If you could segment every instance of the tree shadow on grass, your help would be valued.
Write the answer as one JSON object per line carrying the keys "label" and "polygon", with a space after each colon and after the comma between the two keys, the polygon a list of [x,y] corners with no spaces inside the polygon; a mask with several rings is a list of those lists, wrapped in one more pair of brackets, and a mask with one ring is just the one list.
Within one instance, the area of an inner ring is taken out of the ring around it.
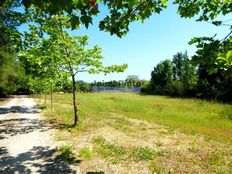
{"label": "tree shadow on grass", "polygon": [[[65,174],[69,173],[74,174],[77,172],[71,168],[69,162],[62,158],[58,155],[56,155],[56,149],[50,149],[49,147],[35,146],[27,152],[23,153],[20,154],[15,157],[14,156],[10,156],[8,152],[6,147],[0,147],[0,173],[3,174],[20,173],[27,174],[37,172],[37,173],[46,174]],[[76,160],[74,165],[79,165],[80,161]]]}
{"label": "tree shadow on grass", "polygon": [[52,128],[63,130],[64,129],[70,129],[77,128],[77,126],[73,125],[75,124],[69,123],[71,124],[65,123],[60,122],[55,119],[49,119],[49,122]]}
{"label": "tree shadow on grass", "polygon": [[43,121],[38,119],[20,118],[16,118],[14,119],[10,119],[0,120],[0,140],[6,138],[10,136],[14,136],[18,134],[26,134],[34,131],[37,130],[42,131],[40,132],[46,131],[51,128],[49,126],[49,125]]}

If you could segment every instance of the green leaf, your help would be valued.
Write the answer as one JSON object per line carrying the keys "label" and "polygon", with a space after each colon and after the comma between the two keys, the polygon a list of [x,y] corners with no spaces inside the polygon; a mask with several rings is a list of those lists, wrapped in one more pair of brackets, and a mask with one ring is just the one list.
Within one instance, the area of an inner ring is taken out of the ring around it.
{"label": "green leaf", "polygon": [[82,15],[80,19],[81,21],[85,26],[87,29],[90,23],[91,25],[92,23],[92,18],[90,16],[84,15],[83,17]]}
{"label": "green leaf", "polygon": [[27,8],[29,8],[32,2],[31,0],[22,0],[22,4]]}
{"label": "green leaf", "polygon": [[73,30],[79,27],[80,24],[79,17],[78,17],[74,15],[73,14],[70,20],[71,24],[72,31]]}

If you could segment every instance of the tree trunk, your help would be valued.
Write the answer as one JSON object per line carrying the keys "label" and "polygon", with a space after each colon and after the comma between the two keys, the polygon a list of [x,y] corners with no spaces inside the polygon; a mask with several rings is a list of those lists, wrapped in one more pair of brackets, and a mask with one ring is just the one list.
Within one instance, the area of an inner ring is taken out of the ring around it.
{"label": "tree trunk", "polygon": [[44,103],[46,106],[47,102],[47,93],[45,93],[45,99]]}
{"label": "tree trunk", "polygon": [[73,73],[72,78],[72,86],[73,100],[74,114],[74,126],[76,126],[78,122],[78,113],[76,101],[76,85],[75,80],[75,76]]}
{"label": "tree trunk", "polygon": [[42,98],[42,94],[40,92],[39,94],[39,102],[41,102]]}
{"label": "tree trunk", "polygon": [[51,104],[51,109],[53,112],[53,107],[54,109],[53,104],[53,84],[51,82],[50,86],[50,90]]}

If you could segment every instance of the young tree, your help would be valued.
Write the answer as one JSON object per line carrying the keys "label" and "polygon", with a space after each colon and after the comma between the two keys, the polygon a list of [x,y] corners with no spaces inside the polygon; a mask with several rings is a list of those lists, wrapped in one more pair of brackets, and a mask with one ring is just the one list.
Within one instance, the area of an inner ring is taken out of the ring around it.
{"label": "young tree", "polygon": [[104,67],[101,61],[102,57],[101,52],[102,54],[102,50],[97,46],[92,47],[94,48],[86,48],[88,45],[88,38],[87,36],[71,37],[67,32],[63,30],[63,25],[61,21],[60,20],[58,25],[62,27],[58,29],[59,31],[57,36],[51,36],[57,39],[55,40],[52,39],[55,47],[56,47],[55,52],[57,59],[57,64],[58,64],[60,68],[58,69],[63,70],[65,70],[63,72],[71,76],[72,80],[72,87],[74,114],[74,125],[76,125],[78,121],[78,111],[76,101],[76,81],[75,77],[81,72],[87,72],[91,74],[103,72],[105,74],[112,72],[122,72],[127,68],[126,64],[120,66],[114,65],[106,67]]}
{"label": "young tree", "polygon": [[[39,31],[37,27],[33,25],[29,25],[29,32],[25,32],[24,35],[24,43],[21,50],[18,55],[20,61],[23,62],[26,73],[30,78],[31,90],[34,92],[45,93],[46,96],[47,92],[48,86],[50,86],[51,102],[51,108],[53,111],[53,87],[56,82],[60,77],[59,73],[57,75],[58,65],[56,64],[56,60],[52,53],[53,52],[52,48],[54,47],[50,46],[53,44],[49,42],[49,41],[42,37],[42,33]],[[38,86],[42,89],[37,89],[36,85],[32,85],[34,84],[42,84]],[[39,82],[34,82],[37,80]]]}
{"label": "young tree", "polygon": [[[43,14],[36,12],[35,14],[35,18],[37,22],[37,26],[32,26],[32,42],[36,43],[30,51],[29,55],[37,58],[32,59],[28,56],[28,61],[35,61],[36,65],[41,66],[43,70],[51,71],[52,73],[56,70],[58,75],[62,76],[71,77],[72,81],[73,106],[74,110],[74,125],[76,125],[78,121],[78,111],[76,101],[76,77],[80,72],[97,73],[103,72],[105,74],[113,72],[123,72],[128,66],[125,64],[119,66],[115,65],[105,67],[101,61],[102,57],[102,49],[96,45],[92,48],[88,48],[88,36],[70,36],[66,29],[70,27],[70,23],[67,16],[60,14],[61,15],[44,16],[44,20],[41,20],[41,18],[37,18],[38,14],[43,16]],[[38,35],[36,31],[40,31],[44,37],[38,42]],[[33,41],[33,37],[35,37],[35,41]]]}

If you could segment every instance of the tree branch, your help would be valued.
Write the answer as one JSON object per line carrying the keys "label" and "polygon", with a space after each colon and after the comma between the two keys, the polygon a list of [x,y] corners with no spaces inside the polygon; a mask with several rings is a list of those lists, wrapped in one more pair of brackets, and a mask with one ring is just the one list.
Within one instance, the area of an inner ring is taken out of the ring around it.
{"label": "tree branch", "polygon": [[225,42],[224,41],[232,34],[232,28],[231,31],[225,36],[227,37],[224,37],[221,41]]}
{"label": "tree branch", "polygon": [[74,75],[78,74],[76,73],[84,72],[88,72],[90,70],[79,70],[75,72]]}

